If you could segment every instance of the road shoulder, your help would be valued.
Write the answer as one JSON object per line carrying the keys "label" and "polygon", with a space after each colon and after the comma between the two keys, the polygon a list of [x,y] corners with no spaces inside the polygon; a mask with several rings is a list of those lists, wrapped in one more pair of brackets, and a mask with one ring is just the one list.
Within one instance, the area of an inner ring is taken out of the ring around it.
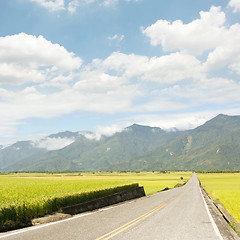
{"label": "road shoulder", "polygon": [[210,212],[224,240],[239,240],[240,238],[237,234],[231,227],[226,220],[222,214],[215,205],[213,200],[209,198],[209,197],[206,192],[201,185],[200,186],[202,193],[207,205]]}

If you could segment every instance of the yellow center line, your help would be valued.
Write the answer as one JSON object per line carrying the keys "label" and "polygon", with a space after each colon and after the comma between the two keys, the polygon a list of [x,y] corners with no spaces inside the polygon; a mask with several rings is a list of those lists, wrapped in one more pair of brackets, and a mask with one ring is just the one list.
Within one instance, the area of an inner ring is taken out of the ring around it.
{"label": "yellow center line", "polygon": [[163,203],[150,211],[135,219],[114,230],[113,231],[106,234],[101,237],[96,239],[96,240],[100,240],[102,239],[107,240],[111,238],[125,230],[132,226],[148,217],[159,210],[165,206],[166,206],[166,203]]}
{"label": "yellow center line", "polygon": [[[114,230],[96,239],[97,240],[103,240],[101,239],[107,240],[117,235],[127,229],[139,222],[145,219],[162,208],[167,205],[167,203],[163,203],[161,204],[155,208],[146,213],[135,219]],[[178,197],[178,196],[182,194],[181,192],[174,197],[169,200],[172,201]]]}
{"label": "yellow center line", "polygon": [[104,239],[107,240],[111,238],[124,231],[132,226],[148,217],[159,210],[160,209],[166,205],[167,204],[162,204],[164,205],[154,211],[145,216],[134,222],[124,228],[121,229],[113,234],[112,234],[108,237]]}

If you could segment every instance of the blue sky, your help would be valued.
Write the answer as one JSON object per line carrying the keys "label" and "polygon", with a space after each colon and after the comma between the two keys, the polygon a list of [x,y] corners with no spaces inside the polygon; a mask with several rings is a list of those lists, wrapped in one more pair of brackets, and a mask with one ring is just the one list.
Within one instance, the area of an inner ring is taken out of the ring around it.
{"label": "blue sky", "polygon": [[185,129],[196,127],[220,113],[232,115],[240,115],[240,85],[239,81],[240,69],[240,0],[223,1],[219,0],[210,1],[172,0],[164,1],[154,0],[12,0],[0,2],[0,144],[7,144],[18,140],[35,139],[48,134],[68,130],[76,131],[89,130],[108,135],[134,123],[156,126],[166,129],[176,128]]}

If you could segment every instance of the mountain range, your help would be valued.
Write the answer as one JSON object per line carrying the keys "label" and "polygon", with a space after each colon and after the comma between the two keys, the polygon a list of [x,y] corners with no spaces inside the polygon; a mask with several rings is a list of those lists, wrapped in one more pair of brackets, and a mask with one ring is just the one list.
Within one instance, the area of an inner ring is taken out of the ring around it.
{"label": "mountain range", "polygon": [[0,172],[17,171],[114,171],[119,170],[123,171],[134,170],[140,171],[145,170],[219,170],[230,169],[235,170],[240,169],[240,116],[229,116],[221,114],[192,130],[180,131],[177,130],[169,132],[157,127],[142,126],[135,124],[126,128],[122,132],[118,132],[111,136],[103,136],[99,138],[94,135],[94,133],[86,131],[82,132],[70,132],[70,131],[53,134],[37,141],[20,141],[6,147],[0,146]]}

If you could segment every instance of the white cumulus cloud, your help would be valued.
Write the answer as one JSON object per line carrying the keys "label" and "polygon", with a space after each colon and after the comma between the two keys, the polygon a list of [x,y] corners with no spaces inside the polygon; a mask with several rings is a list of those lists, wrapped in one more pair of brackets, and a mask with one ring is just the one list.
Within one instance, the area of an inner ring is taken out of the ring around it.
{"label": "white cumulus cloud", "polygon": [[143,34],[149,37],[153,46],[161,45],[164,51],[173,51],[178,50],[195,55],[201,55],[204,51],[214,49],[219,43],[223,34],[225,29],[224,24],[226,20],[225,13],[221,11],[221,7],[216,7],[212,6],[209,12],[200,11],[200,19],[197,19],[185,25],[181,20],[177,20],[172,23],[166,20],[159,20],[155,23],[145,29],[142,30]]}
{"label": "white cumulus cloud", "polygon": [[132,54],[129,55],[117,52],[116,52],[107,57],[102,64],[106,69],[114,70],[117,72],[121,73],[124,77],[129,78],[139,76],[139,79],[145,81],[152,81],[162,83],[172,83],[180,81],[187,78],[200,78],[204,75],[204,71],[201,65],[201,62],[194,57],[188,54],[180,53],[175,53],[159,57],[155,57],[149,58],[149,57]]}
{"label": "white cumulus cloud", "polygon": [[45,79],[45,77],[43,73],[42,72],[35,69],[27,68],[23,68],[20,64],[12,63],[8,63],[0,62],[0,84],[10,84],[19,85],[23,84],[27,82],[43,82]]}
{"label": "white cumulus cloud", "polygon": [[240,0],[231,0],[228,5],[229,7],[233,8],[233,12],[235,13],[240,12]]}
{"label": "white cumulus cloud", "polygon": [[0,37],[0,69],[3,71],[0,71],[0,84],[4,83],[13,84],[21,84],[27,82],[40,82],[52,77],[56,72],[60,73],[69,72],[79,68],[81,66],[82,62],[81,58],[75,56],[74,53],[68,51],[63,47],[58,44],[54,44],[46,39],[42,36],[38,36],[29,35],[25,33],[18,34],[4,37]]}
{"label": "white cumulus cloud", "polygon": [[[209,72],[221,69],[225,67],[228,67],[230,71],[240,74],[240,44],[239,46],[240,38],[240,24],[238,23],[229,26],[227,23],[225,14],[221,9],[221,7],[212,6],[208,12],[200,11],[200,18],[193,21],[187,24],[183,24],[182,20],[177,20],[172,23],[166,20],[159,20],[152,25],[142,30],[143,34],[149,37],[153,46],[161,45],[164,51],[180,51],[182,60],[185,61],[194,72],[199,73],[199,70],[205,72]],[[207,53],[206,62],[203,62],[201,68],[196,68],[198,60],[193,58],[198,56],[205,52]],[[176,66],[173,70],[180,79],[181,74],[178,73],[178,66],[181,66],[181,60],[174,66]],[[166,59],[171,57],[164,55],[161,60]],[[176,57],[178,53],[173,53],[171,58]],[[186,68],[186,73],[192,70],[187,71],[187,65]],[[166,71],[169,67],[165,67]]]}
{"label": "white cumulus cloud", "polygon": [[240,24],[238,23],[237,23],[233,25],[228,29],[226,29],[224,33],[221,37],[221,42],[213,51],[209,53],[207,60],[205,64],[206,66],[208,71],[219,69],[223,68],[223,67],[227,66],[232,70],[240,74],[240,48],[239,44],[240,40]]}

